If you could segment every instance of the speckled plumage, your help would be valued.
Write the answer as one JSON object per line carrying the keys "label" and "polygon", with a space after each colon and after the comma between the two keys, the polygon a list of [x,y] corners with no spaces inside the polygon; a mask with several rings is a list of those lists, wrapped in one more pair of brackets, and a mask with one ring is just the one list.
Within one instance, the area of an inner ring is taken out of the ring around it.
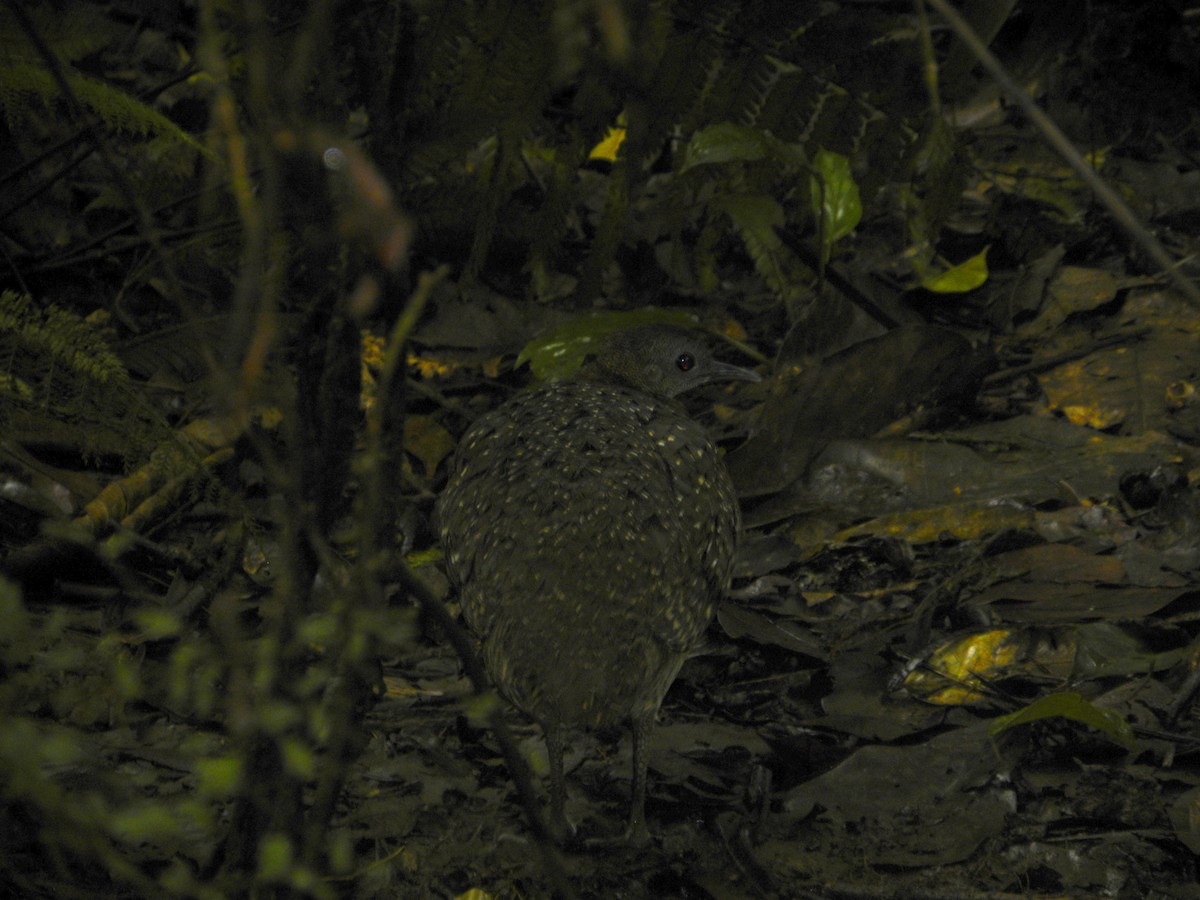
{"label": "speckled plumage", "polygon": [[485,665],[503,695],[542,724],[550,751],[553,825],[565,831],[561,764],[564,728],[632,722],[635,740],[632,830],[642,832],[646,736],[664,696],[689,651],[708,624],[728,580],[740,518],[736,496],[721,457],[704,429],[688,417],[673,395],[700,384],[731,379],[757,380],[755,374],[713,360],[696,332],[665,326],[642,326],[601,343],[593,366],[575,378],[526,390],[476,422],[461,440],[450,480],[438,501],[437,516],[451,579],[457,584],[466,622],[481,639]]}

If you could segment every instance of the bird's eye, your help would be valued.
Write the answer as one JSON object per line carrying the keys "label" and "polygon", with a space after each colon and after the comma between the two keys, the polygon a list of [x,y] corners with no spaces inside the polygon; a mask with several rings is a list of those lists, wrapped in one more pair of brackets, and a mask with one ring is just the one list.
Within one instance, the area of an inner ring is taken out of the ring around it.
{"label": "bird's eye", "polygon": [[691,353],[683,352],[677,358],[675,363],[679,371],[686,372],[693,368],[695,364],[695,358]]}

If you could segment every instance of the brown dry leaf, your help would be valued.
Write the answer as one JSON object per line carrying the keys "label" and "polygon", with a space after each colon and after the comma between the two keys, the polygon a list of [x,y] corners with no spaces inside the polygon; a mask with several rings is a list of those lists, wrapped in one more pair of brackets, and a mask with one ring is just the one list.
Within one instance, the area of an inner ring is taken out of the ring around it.
{"label": "brown dry leaf", "polygon": [[925,508],[882,516],[844,530],[833,537],[834,542],[843,542],[867,535],[884,535],[901,538],[915,544],[926,543],[950,537],[965,540],[976,539],[1006,529],[1025,529],[1034,527],[1035,515],[1031,510],[1008,504],[1000,505],[987,501],[975,502]]}
{"label": "brown dry leaf", "polygon": [[966,728],[954,729],[917,744],[902,746],[864,746],[828,771],[786,793],[782,800],[783,816],[805,817],[821,809],[809,828],[816,831],[823,822],[833,826],[827,837],[835,855],[858,860],[860,865],[920,866],[943,865],[969,857],[985,840],[1001,832],[1011,810],[995,775],[1005,764],[998,758],[984,722]]}
{"label": "brown dry leaf", "polygon": [[1115,584],[1126,580],[1122,562],[1114,556],[1097,556],[1072,545],[1049,543],[1019,549],[1001,554],[993,558],[992,563],[999,572],[1008,577],[1028,576],[1033,579],[1054,583],[1085,582],[1092,584],[1097,582]]}
{"label": "brown dry leaf", "polygon": [[1200,854],[1200,788],[1193,788],[1177,798],[1168,811],[1171,822],[1177,838],[1194,853]]}
{"label": "brown dry leaf", "polygon": [[1158,433],[1113,437],[1060,420],[1028,416],[945,433],[940,440],[833,441],[812,464],[803,483],[796,483],[787,495],[756,507],[748,518],[752,524],[815,509],[828,518],[838,517],[843,521],[874,517],[846,534],[885,533],[920,541],[936,538],[943,529],[951,536],[976,537],[987,531],[993,520],[1001,527],[1028,525],[1014,506],[1048,500],[1075,502],[1081,497],[1105,497],[1115,492],[1122,472],[1151,468],[1178,457],[1178,444]]}
{"label": "brown dry leaf", "polygon": [[1072,424],[1102,430],[1121,424],[1127,418],[1129,397],[1125,386],[1137,383],[1134,370],[1135,360],[1130,356],[1128,347],[1122,346],[1098,351],[1081,360],[1072,362],[1059,367],[1041,379],[1041,385],[1047,397],[1049,408],[1060,410]]}
{"label": "brown dry leaf", "polygon": [[1032,321],[1017,330],[1021,336],[1038,336],[1054,332],[1072,313],[1089,311],[1110,301],[1115,297],[1118,290],[1126,285],[1106,270],[1067,266],[1063,266],[1047,286],[1047,292],[1040,314]]}
{"label": "brown dry leaf", "polygon": [[[1049,409],[1061,411],[1072,423],[1105,430],[1123,423],[1128,431],[1167,430],[1179,385],[1194,382],[1200,374],[1200,355],[1196,351],[1200,330],[1200,313],[1163,291],[1146,291],[1133,294],[1123,307],[1122,327],[1149,329],[1140,339],[1094,351],[1082,359],[1067,363],[1039,376],[1039,384],[1047,397]],[[1045,341],[1038,355],[1052,355],[1078,344],[1079,335],[1068,334]]]}
{"label": "brown dry leaf", "polygon": [[1170,583],[1134,584],[1126,569],[1123,555],[1095,555],[1070,544],[1050,543],[1004,553],[993,558],[992,563],[998,581],[975,596],[974,603],[987,605],[1006,621],[1036,623],[1075,623],[1083,620],[1136,618],[1151,614],[1174,600],[1184,588]]}
{"label": "brown dry leaf", "polygon": [[1004,621],[1045,624],[1065,624],[1091,620],[1116,620],[1135,619],[1154,614],[1185,593],[1185,589],[1177,587],[1142,587],[1138,586],[1100,587],[1084,582],[1064,584],[1045,581],[1016,581],[988,589],[974,598],[975,602],[989,605]]}

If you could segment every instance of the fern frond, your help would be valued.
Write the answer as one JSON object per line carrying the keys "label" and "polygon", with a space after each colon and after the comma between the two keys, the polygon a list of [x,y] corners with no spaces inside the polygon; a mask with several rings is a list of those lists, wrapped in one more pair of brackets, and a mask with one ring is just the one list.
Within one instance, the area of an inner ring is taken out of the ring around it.
{"label": "fern frond", "polygon": [[135,452],[139,446],[147,447],[170,431],[146,412],[127,370],[97,330],[75,314],[55,306],[42,306],[29,296],[7,291],[0,294],[0,424],[10,425],[19,418],[28,433],[40,423],[74,423],[105,432],[105,445],[120,447],[122,452]]}
{"label": "fern frond", "polygon": [[36,305],[30,296],[7,291],[0,295],[0,372],[20,381],[27,389],[9,399],[34,399],[43,409],[55,408],[75,414],[84,406],[82,399],[100,394],[120,396],[119,405],[125,407],[130,384],[127,371],[102,338],[80,318],[54,306],[43,308]]}
{"label": "fern frond", "polygon": [[[153,107],[118,89],[64,66],[63,74],[74,95],[107,129],[139,137],[156,136],[169,138],[198,152],[206,152],[202,144]],[[18,131],[33,115],[34,102],[44,109],[53,109],[62,99],[59,87],[51,73],[37,62],[17,62],[0,64],[0,104],[10,128]]]}

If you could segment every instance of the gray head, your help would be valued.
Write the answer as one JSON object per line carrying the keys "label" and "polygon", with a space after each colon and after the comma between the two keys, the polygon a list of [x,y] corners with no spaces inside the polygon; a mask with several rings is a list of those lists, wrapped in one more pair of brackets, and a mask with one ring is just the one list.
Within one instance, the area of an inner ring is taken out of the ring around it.
{"label": "gray head", "polygon": [[657,396],[672,397],[704,384],[737,380],[757,382],[762,378],[753,371],[719,361],[714,358],[701,331],[669,325],[651,324],[620,331],[606,337],[598,343],[589,370],[585,370],[585,377],[615,381],[626,384]]}

